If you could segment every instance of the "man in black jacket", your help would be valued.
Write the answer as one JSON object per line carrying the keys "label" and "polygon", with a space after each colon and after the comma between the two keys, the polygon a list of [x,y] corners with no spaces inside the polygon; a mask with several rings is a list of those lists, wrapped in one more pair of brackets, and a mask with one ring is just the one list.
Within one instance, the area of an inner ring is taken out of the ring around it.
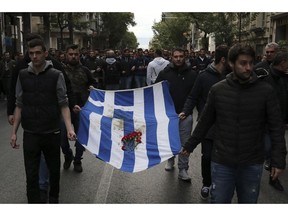
{"label": "man in black jacket", "polygon": [[[192,89],[197,76],[196,72],[189,67],[185,62],[184,50],[180,49],[175,49],[172,54],[172,63],[168,64],[164,70],[160,72],[155,82],[159,82],[165,80],[169,81],[170,87],[170,93],[175,107],[176,113],[180,113],[182,110],[187,97]],[[179,121],[179,130],[181,142],[182,146],[187,141],[191,134],[193,122],[192,115],[188,115],[185,119]],[[189,167],[189,156],[179,155],[178,156],[178,164],[179,172],[178,179],[186,181],[191,181],[187,171]],[[172,170],[174,166],[174,156],[168,160],[164,170],[168,171]]]}
{"label": "man in black jacket", "polygon": [[[187,116],[192,114],[195,106],[197,107],[198,111],[198,116],[200,116],[202,112],[207,99],[210,88],[216,83],[224,79],[227,74],[230,70],[227,57],[229,48],[225,45],[221,45],[216,48],[215,57],[215,61],[200,73],[197,78],[195,82],[194,86],[185,103],[183,110],[179,115],[180,119],[184,119]],[[214,137],[212,127],[201,143],[201,151],[202,155],[201,160],[201,169],[203,181],[202,180],[203,185],[200,194],[202,199],[206,200],[209,196],[211,181],[211,156],[213,144],[213,135]]]}
{"label": "man in black jacket", "polygon": [[[71,113],[71,117],[74,128],[76,133],[77,133],[79,125],[79,117],[80,117],[79,113],[81,109],[85,104],[89,96],[89,88],[93,87],[96,88],[97,84],[96,80],[92,76],[90,71],[87,67],[80,64],[80,54],[79,50],[78,45],[72,44],[66,47],[66,60],[67,64],[64,68],[65,72],[64,72],[68,77],[71,83],[73,93],[75,96],[75,104]],[[61,142],[62,151],[65,156],[65,160],[63,166],[64,169],[69,169],[72,161],[74,160],[73,165],[74,163],[74,171],[79,172],[79,173],[83,171],[82,164],[81,160],[82,160],[83,153],[85,149],[76,139],[75,146],[75,157],[73,156],[73,152],[67,139],[66,133],[62,133]],[[62,127],[63,131],[65,131],[65,127]]]}
{"label": "man in black jacket", "polygon": [[272,146],[271,157],[271,173],[272,179],[276,179],[283,171],[286,165],[285,157],[287,153],[285,141],[285,133],[282,121],[280,106],[273,88],[265,82],[259,80],[253,70],[253,64],[255,56],[255,52],[250,45],[237,44],[230,48],[228,55],[229,62],[233,72],[227,75],[226,79],[215,84],[211,89],[208,98],[201,116],[193,133],[181,153],[188,156],[204,138],[210,128],[214,123],[215,129],[215,134],[213,142],[211,169],[212,186],[211,187],[211,203],[231,203],[235,189],[237,190],[238,203],[257,203],[259,192],[264,160],[264,144],[263,139],[266,125],[268,125],[271,137]]}
{"label": "man in black jacket", "polygon": [[[268,72],[266,67],[258,68],[258,72],[261,74],[267,74],[267,76],[261,76],[261,78],[271,84],[271,85],[276,92],[280,105],[283,122],[284,127],[288,122],[288,76],[287,72],[288,66],[288,52],[278,51],[274,57],[273,62],[269,65]],[[266,170],[271,171],[270,161],[271,155],[271,141],[269,131],[267,131],[264,138],[266,149],[266,156],[264,166]],[[271,176],[269,176],[269,183],[274,189],[281,191],[285,191],[279,179],[277,178],[273,180]]]}

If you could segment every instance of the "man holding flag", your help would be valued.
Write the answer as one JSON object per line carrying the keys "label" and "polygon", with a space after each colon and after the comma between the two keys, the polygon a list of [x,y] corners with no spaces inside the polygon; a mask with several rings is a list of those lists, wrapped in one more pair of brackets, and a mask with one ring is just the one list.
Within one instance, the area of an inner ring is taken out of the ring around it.
{"label": "man holding flag", "polygon": [[[184,50],[180,49],[175,49],[172,54],[172,61],[164,70],[160,72],[156,80],[156,83],[166,79],[170,85],[170,93],[175,106],[176,113],[180,114],[182,110],[186,100],[189,94],[192,89],[197,76],[196,72],[187,66],[186,62],[185,64]],[[191,135],[193,122],[192,115],[188,115],[186,119],[181,120],[179,123],[179,132],[182,145],[184,145]],[[178,163],[179,173],[178,178],[184,181],[192,181],[188,174],[187,171],[189,167],[189,156],[182,155],[178,155]],[[171,171],[174,167],[174,161],[175,157],[171,157],[168,161],[165,168],[166,171]]]}

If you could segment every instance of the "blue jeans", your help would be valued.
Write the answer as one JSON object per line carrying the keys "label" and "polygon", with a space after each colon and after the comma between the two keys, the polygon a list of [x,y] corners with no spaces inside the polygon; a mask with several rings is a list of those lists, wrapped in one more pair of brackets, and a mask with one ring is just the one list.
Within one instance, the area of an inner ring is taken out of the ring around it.
{"label": "blue jeans", "polygon": [[[188,140],[191,135],[191,133],[193,125],[193,120],[192,115],[188,115],[184,120],[179,120],[179,130],[181,145],[184,146],[186,141]],[[188,170],[189,166],[189,156],[185,156],[181,154],[179,154],[178,157],[178,168],[180,169],[184,169]]]}
{"label": "blue jeans", "polygon": [[134,79],[135,83],[135,87],[138,88],[147,86],[146,85],[146,75],[142,76],[139,75],[135,75]]}
{"label": "blue jeans", "polygon": [[263,166],[262,164],[237,166],[229,166],[213,162],[211,162],[211,175],[212,179],[211,196],[211,203],[231,203],[234,194],[235,188],[236,190],[238,199],[238,203],[257,203],[260,188],[260,184],[262,175]]}

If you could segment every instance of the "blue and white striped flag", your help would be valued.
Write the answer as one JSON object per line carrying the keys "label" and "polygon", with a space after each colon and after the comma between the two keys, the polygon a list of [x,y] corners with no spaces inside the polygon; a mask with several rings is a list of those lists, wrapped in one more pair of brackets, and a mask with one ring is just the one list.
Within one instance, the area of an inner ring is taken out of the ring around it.
{"label": "blue and white striped flag", "polygon": [[172,99],[169,92],[169,87],[167,81],[165,81],[146,87],[142,88],[114,91],[107,91],[95,89],[90,92],[90,96],[87,102],[80,112],[80,123],[77,135],[79,141],[83,146],[102,160],[123,171],[128,172],[137,172],[147,169],[160,163],[179,153],[181,148],[179,133],[179,119],[176,113]]}

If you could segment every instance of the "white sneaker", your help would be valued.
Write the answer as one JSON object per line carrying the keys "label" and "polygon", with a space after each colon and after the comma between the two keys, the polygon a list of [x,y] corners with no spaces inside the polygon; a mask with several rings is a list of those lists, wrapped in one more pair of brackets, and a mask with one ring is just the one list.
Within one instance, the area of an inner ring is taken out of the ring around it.
{"label": "white sneaker", "polygon": [[186,169],[180,169],[179,171],[178,178],[184,181],[189,181],[190,183],[191,179],[191,176],[190,178]]}
{"label": "white sneaker", "polygon": [[167,164],[166,162],[165,169],[166,171],[170,171],[174,169],[174,165],[175,161],[174,163],[174,158],[170,158],[169,160],[168,158]]}

